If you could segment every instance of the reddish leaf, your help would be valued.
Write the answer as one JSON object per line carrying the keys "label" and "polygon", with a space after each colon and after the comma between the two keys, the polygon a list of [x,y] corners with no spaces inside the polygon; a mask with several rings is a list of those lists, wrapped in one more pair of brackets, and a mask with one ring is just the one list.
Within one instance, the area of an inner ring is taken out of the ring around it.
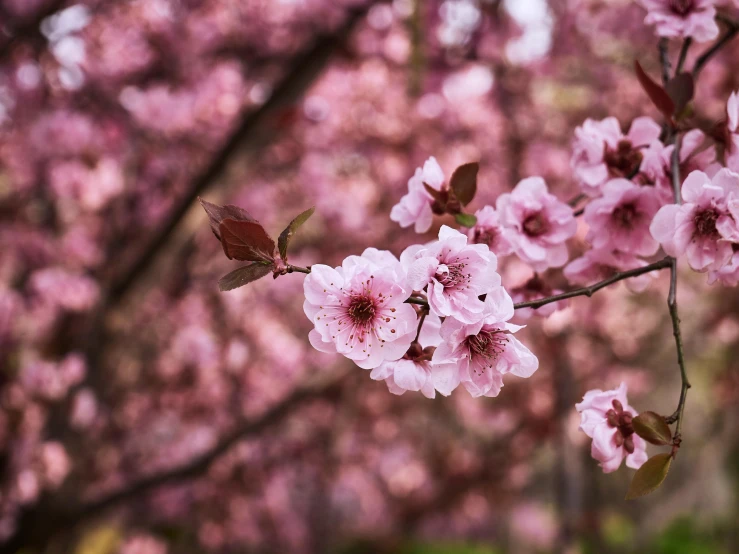
{"label": "reddish leaf", "polygon": [[675,112],[675,104],[664,88],[651,79],[644,71],[639,62],[635,60],[635,70],[640,83],[652,102],[669,121]]}
{"label": "reddish leaf", "polygon": [[246,210],[233,205],[220,206],[206,201],[199,197],[198,199],[201,205],[208,215],[210,225],[212,230],[216,237],[220,240],[219,227],[222,221],[227,218],[239,221],[244,221],[257,222]]}
{"label": "reddish leaf", "polygon": [[219,227],[222,245],[225,253],[229,259],[235,259],[245,261],[264,261],[272,264],[275,251],[275,243],[259,223],[250,221],[240,221],[232,219],[224,219]]}
{"label": "reddish leaf", "polygon": [[638,469],[633,478],[628,492],[625,498],[628,500],[649,494],[658,488],[667,476],[672,460],[672,455],[666,454],[658,454],[649,459]]}
{"label": "reddish leaf", "polygon": [[442,204],[445,204],[447,200],[441,192],[435,189],[426,183],[423,183],[425,190],[431,195],[433,199]]}
{"label": "reddish leaf", "polygon": [[315,210],[315,206],[298,215],[283,231],[278,238],[278,246],[281,257],[287,264],[287,248],[292,237],[299,228],[311,217]]}
{"label": "reddish leaf", "polygon": [[263,277],[270,273],[273,269],[273,265],[260,262],[256,262],[240,267],[224,276],[219,281],[219,289],[222,291],[227,291],[238,288]]}
{"label": "reddish leaf", "polygon": [[450,187],[457,199],[465,206],[469,204],[475,196],[477,187],[477,176],[480,165],[476,162],[468,163],[458,167],[454,172],[450,180]]}
{"label": "reddish leaf", "polygon": [[684,72],[679,74],[668,82],[665,88],[666,91],[674,103],[674,114],[681,114],[687,105],[692,100],[694,93],[694,81],[692,75]]}
{"label": "reddish leaf", "polygon": [[633,419],[633,427],[635,432],[642,438],[651,444],[660,445],[667,445],[672,444],[672,433],[664,418],[654,412],[649,411],[643,412]]}

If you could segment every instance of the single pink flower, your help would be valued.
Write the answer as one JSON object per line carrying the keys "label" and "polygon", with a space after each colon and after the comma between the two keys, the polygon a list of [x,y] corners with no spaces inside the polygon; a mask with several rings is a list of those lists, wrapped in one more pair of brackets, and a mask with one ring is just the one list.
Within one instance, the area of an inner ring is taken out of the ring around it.
{"label": "single pink flower", "polygon": [[524,261],[532,266],[535,271],[543,271],[550,267],[562,267],[568,259],[568,251],[565,242],[575,234],[577,225],[572,208],[549,193],[545,181],[540,177],[530,177],[519,182],[512,192],[501,194],[497,201],[496,207],[506,232],[506,237],[517,255]]}
{"label": "single pink flower", "polygon": [[646,451],[646,442],[633,431],[632,420],[639,414],[628,404],[626,383],[621,383],[618,389],[608,391],[592,390],[586,393],[581,403],[576,404],[576,409],[581,415],[580,430],[593,439],[591,450],[592,457],[597,460],[605,473],[610,473],[618,470],[625,456],[627,467],[638,469],[648,458]]}
{"label": "single pink flower", "polygon": [[726,166],[734,171],[739,172],[739,93],[733,92],[730,96],[727,105],[727,126],[729,133],[728,142],[726,146]]}
{"label": "single pink flower", "polygon": [[497,396],[503,385],[503,376],[509,373],[524,378],[530,377],[538,368],[538,358],[512,334],[523,328],[506,322],[514,315],[513,301],[503,287],[498,287],[487,295],[485,302],[488,306],[486,319],[472,324],[467,324],[452,318],[446,318],[441,327],[441,334],[443,341],[434,352],[433,361],[438,364],[453,364],[456,370],[456,375],[449,383],[462,383],[472,396]]}
{"label": "single pink flower", "polygon": [[425,319],[418,341],[412,343],[409,349],[401,359],[393,361],[385,361],[371,372],[372,379],[385,381],[390,392],[394,394],[401,395],[408,391],[419,391],[428,398],[434,398],[437,388],[443,395],[449,395],[458,383],[453,382],[456,371],[456,364],[437,364],[432,361],[433,353],[442,340],[440,333],[441,322],[439,318],[433,314],[428,314]]}
{"label": "single pink flower", "polygon": [[731,242],[739,242],[739,228],[737,224],[739,217],[739,175],[728,169],[722,169],[711,179],[704,172],[694,171],[684,181],[682,187],[682,198],[685,203],[681,205],[673,204],[662,207],[656,215],[650,227],[651,234],[660,243],[667,254],[676,258],[687,253],[688,263],[695,271],[716,270],[728,262],[733,252]]}
{"label": "single pink flower", "polygon": [[[530,301],[552,296],[562,293],[562,290],[554,289],[537,274],[536,274],[522,285],[511,289],[510,293],[514,303]],[[516,321],[524,321],[535,315],[543,317],[548,317],[557,311],[565,308],[568,304],[568,300],[559,300],[561,301],[552,302],[536,309],[532,308],[521,308],[515,311]]]}
{"label": "single pink flower", "polygon": [[316,327],[309,335],[310,343],[318,350],[324,352],[337,352],[351,359],[360,367],[367,369],[375,368],[386,360],[397,360],[405,354],[415,336],[417,317],[414,308],[404,302],[413,291],[406,283],[404,272],[397,259],[390,252],[368,248],[361,256],[348,256],[340,267],[334,268],[320,264],[313,265],[304,282],[305,301],[303,310]]}
{"label": "single pink flower", "polygon": [[584,208],[584,220],[590,226],[586,238],[595,249],[619,250],[623,252],[644,256],[651,256],[657,252],[659,245],[650,234],[649,226],[654,216],[660,208],[662,202],[652,188],[640,187],[625,179],[612,179],[603,188],[603,196],[593,200]]}
{"label": "single pink flower", "polygon": [[424,233],[431,227],[433,216],[432,208],[433,197],[425,190],[424,183],[436,190],[441,190],[446,186],[443,172],[435,158],[431,156],[424,164],[423,168],[417,168],[414,175],[408,182],[409,192],[401,198],[400,202],[391,209],[390,220],[397,222],[404,228],[414,225],[416,233]]}
{"label": "single pink flower", "polygon": [[[581,257],[574,260],[565,267],[563,273],[570,283],[583,286],[591,285],[608,278],[619,272],[646,266],[647,262],[631,254],[624,253],[617,250],[588,250]],[[627,288],[634,292],[641,292],[646,288],[651,280],[655,278],[655,273],[649,273],[630,278],[625,281]]]}
{"label": "single pink flower", "polygon": [[484,244],[488,246],[490,250],[498,256],[503,256],[511,254],[513,250],[505,235],[499,216],[493,206],[486,206],[474,213],[477,219],[476,225],[468,230],[468,237],[470,242],[476,244]]}
{"label": "single pink flower", "polygon": [[709,271],[708,276],[708,283],[713,284],[717,282],[725,286],[737,286],[739,283],[739,244],[734,243],[732,246],[733,248],[733,254],[729,262],[717,270]]}
{"label": "single pink flower", "polygon": [[642,150],[649,144],[660,137],[661,127],[649,117],[641,117],[634,120],[628,134],[624,135],[616,118],[610,117],[601,121],[587,120],[575,130],[575,138],[573,142],[573,155],[571,161],[571,167],[584,192],[590,196],[599,196],[601,187],[611,178],[630,178],[638,171],[643,157]]}
{"label": "single pink flower", "polygon": [[456,230],[443,225],[439,232],[439,240],[424,246],[416,245],[407,248],[401,255],[401,262],[407,271],[408,283],[413,290],[421,291],[427,288],[428,301],[432,312],[441,317],[453,317],[466,323],[478,322],[485,317],[485,303],[477,297],[489,292],[501,284],[501,279],[497,271],[497,257],[483,244],[468,245],[466,236]]}
{"label": "single pink flower", "polygon": [[639,0],[640,4],[648,11],[644,21],[648,25],[655,25],[656,34],[663,37],[678,38],[692,37],[696,42],[705,42],[715,39],[720,32],[715,20],[716,13],[715,6],[716,0]]}
{"label": "single pink flower", "polygon": [[[664,145],[660,140],[653,140],[645,151],[639,174],[633,181],[642,186],[654,186],[664,204],[675,202],[672,184],[672,172],[671,168],[674,145]],[[680,175],[685,176],[696,170],[703,171],[712,177],[721,167],[716,161],[716,150],[712,143],[701,130],[695,129],[686,133],[681,139],[679,159],[680,165]]]}

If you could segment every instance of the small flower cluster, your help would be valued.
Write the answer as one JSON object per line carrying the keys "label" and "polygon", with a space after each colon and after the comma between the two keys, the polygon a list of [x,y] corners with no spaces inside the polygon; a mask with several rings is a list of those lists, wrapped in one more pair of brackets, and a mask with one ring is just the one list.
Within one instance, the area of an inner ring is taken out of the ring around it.
{"label": "small flower cluster", "polygon": [[461,383],[474,396],[496,396],[500,391],[505,373],[527,378],[539,367],[537,358],[513,335],[521,327],[508,323],[514,312],[512,299],[501,285],[496,256],[484,244],[469,244],[466,235],[444,225],[436,241],[426,245],[414,245],[407,248],[398,259],[389,252],[369,248],[360,256],[350,256],[337,268],[314,264],[304,282],[305,300],[304,311],[316,327],[310,334],[311,345],[323,352],[337,352],[351,359],[360,367],[372,370],[371,378],[386,381],[390,392],[418,391],[432,399],[437,391],[447,396]]}

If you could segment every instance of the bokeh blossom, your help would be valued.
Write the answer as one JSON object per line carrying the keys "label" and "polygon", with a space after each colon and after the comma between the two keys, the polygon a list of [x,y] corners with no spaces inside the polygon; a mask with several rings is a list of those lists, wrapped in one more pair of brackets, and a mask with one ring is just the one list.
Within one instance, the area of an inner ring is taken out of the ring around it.
{"label": "bokeh blossom", "polygon": [[577,227],[572,208],[550,193],[544,180],[540,177],[530,177],[519,182],[512,192],[500,195],[496,203],[496,208],[506,231],[506,236],[516,254],[524,261],[532,266],[535,271],[542,271],[550,267],[562,267],[568,259],[568,251],[565,242],[575,234]]}
{"label": "bokeh blossom", "polygon": [[640,4],[648,11],[644,21],[648,25],[654,25],[657,36],[673,38],[692,38],[698,42],[704,42],[712,40],[718,36],[719,30],[715,20],[716,12],[715,5],[717,0],[639,0]]}
{"label": "bokeh blossom", "polygon": [[739,173],[739,93],[733,92],[730,96],[727,102],[727,128],[729,132],[729,136],[726,146],[725,158],[727,167]]}
{"label": "bokeh blossom", "polygon": [[647,460],[646,442],[634,432],[632,421],[638,414],[627,402],[627,387],[623,382],[617,389],[606,391],[598,389],[588,391],[581,402],[575,405],[581,416],[580,430],[593,439],[590,454],[597,460],[605,473],[611,473],[619,468],[624,458],[628,467],[638,469]]}
{"label": "bokeh blossom", "polygon": [[404,228],[413,225],[416,232],[421,233],[428,231],[431,226],[433,218],[432,205],[434,200],[430,193],[426,191],[424,184],[440,192],[446,184],[443,171],[434,157],[430,157],[424,164],[422,168],[417,168],[414,174],[408,181],[408,193],[401,198],[400,202],[393,207],[390,214],[390,219],[398,223]]}
{"label": "bokeh blossom", "polygon": [[573,142],[573,153],[571,161],[571,168],[583,191],[590,196],[598,196],[601,192],[601,188],[610,178],[630,178],[638,172],[643,158],[643,150],[651,143],[659,138],[661,131],[661,126],[649,117],[637,117],[632,123],[628,134],[623,134],[618,120],[612,116],[600,121],[588,119],[579,127],[575,129],[575,138]]}
{"label": "bokeh blossom", "polygon": [[320,264],[313,265],[304,282],[305,301],[303,310],[316,327],[309,334],[310,343],[318,350],[326,353],[337,352],[351,359],[359,366],[365,369],[375,368],[386,360],[397,360],[405,354],[414,338],[416,331],[416,311],[408,304],[404,303],[412,291],[406,283],[404,273],[398,260],[388,252],[369,248],[360,256],[348,256],[340,267],[334,268]]}
{"label": "bokeh blossom", "polygon": [[715,270],[727,263],[733,254],[731,241],[739,243],[739,175],[727,169],[721,169],[712,180],[704,172],[694,171],[684,181],[682,187],[683,205],[672,204],[662,207],[656,215],[650,227],[651,234],[660,243],[667,254],[674,257],[679,257],[686,253],[689,265],[696,271]]}
{"label": "bokeh blossom", "polygon": [[492,252],[498,256],[505,256],[511,254],[513,250],[511,245],[506,237],[499,215],[493,206],[486,206],[475,212],[476,223],[468,232],[468,238],[471,243],[487,245]]}
{"label": "bokeh blossom", "polygon": [[643,256],[654,255],[660,246],[648,231],[654,216],[660,208],[661,203],[654,190],[644,187],[640,187],[625,179],[615,179],[608,182],[603,188],[603,196],[593,200],[585,207],[584,218],[589,227],[586,238],[595,249],[610,250],[619,250],[623,252]]}
{"label": "bokeh blossom", "polygon": [[538,360],[534,354],[513,335],[523,327],[508,323],[514,312],[512,299],[502,287],[498,287],[486,296],[487,318],[476,323],[467,324],[448,317],[441,326],[442,342],[434,353],[433,362],[455,364],[457,373],[455,381],[462,383],[473,397],[486,396],[497,396],[502,388],[504,375],[509,374],[525,378],[530,377],[538,368]]}
{"label": "bokeh blossom", "polygon": [[458,231],[443,225],[439,232],[439,240],[425,246],[415,245],[408,248],[401,256],[401,262],[407,271],[408,283],[413,290],[421,291],[427,288],[428,301],[432,312],[441,317],[451,316],[465,323],[471,323],[479,321],[485,317],[485,303],[477,297],[489,292],[500,285],[501,279],[497,271],[497,258],[485,244],[468,245],[466,236]]}
{"label": "bokeh blossom", "polygon": [[[628,254],[617,250],[600,249],[589,249],[582,256],[571,261],[563,270],[564,275],[570,283],[576,285],[587,286],[611,277],[616,273],[646,266],[647,262],[632,254]],[[654,278],[654,274],[649,273],[627,279],[624,281],[627,287],[634,292],[642,292]]]}

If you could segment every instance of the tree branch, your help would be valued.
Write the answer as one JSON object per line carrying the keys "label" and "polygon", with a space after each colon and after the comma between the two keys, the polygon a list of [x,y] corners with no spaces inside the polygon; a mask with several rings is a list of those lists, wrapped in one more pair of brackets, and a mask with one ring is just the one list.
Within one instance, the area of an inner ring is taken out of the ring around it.
{"label": "tree branch", "polygon": [[728,28],[727,32],[711,47],[697,59],[692,72],[694,80],[696,80],[700,72],[709,61],[715,55],[739,33],[739,23],[725,16],[721,15],[717,18],[726,24]]}
{"label": "tree branch", "polygon": [[514,304],[514,309],[531,308],[535,309],[554,302],[579,296],[584,296],[591,297],[594,293],[619,281],[669,267],[672,259],[668,257],[643,267],[633,269],[617,273],[610,277],[593,285],[577,289],[567,292],[540,299]]}
{"label": "tree branch", "polygon": [[112,281],[108,289],[109,306],[116,304],[148,269],[199,195],[208,189],[225,169],[234,155],[247,143],[256,137],[256,131],[278,110],[295,102],[313,82],[326,66],[334,53],[344,42],[354,27],[370,7],[371,3],[362,8],[351,12],[344,26],[337,33],[320,37],[308,51],[296,57],[290,65],[291,68],[281,82],[277,84],[271,97],[257,110],[245,115],[236,130],[206,168],[193,180],[189,189],[183,197],[179,199],[166,221],[153,234],[132,264]]}
{"label": "tree branch", "polygon": [[187,479],[194,478],[206,472],[210,465],[233,447],[237,443],[247,437],[256,435],[268,427],[280,423],[299,407],[313,400],[335,394],[341,385],[344,374],[340,373],[318,384],[299,388],[256,419],[245,421],[223,437],[214,447],[185,464],[141,479],[120,490],[108,494],[100,498],[70,506],[68,499],[52,497],[27,511],[21,518],[16,532],[7,543],[3,545],[4,551],[11,553],[23,548],[45,545],[54,536],[105,510],[148,492],[157,487]]}
{"label": "tree branch", "polygon": [[[677,301],[677,260],[671,257],[671,271],[670,288],[668,298],[668,307],[671,319],[676,346],[677,358],[681,376],[681,393],[676,411],[666,419],[670,423],[677,422],[674,437],[677,447],[679,443],[687,392],[691,386],[688,380],[685,364],[683,347]],[[675,204],[681,204],[681,180],[679,162],[680,139],[677,133],[670,139],[674,146],[671,158],[672,185]]]}

